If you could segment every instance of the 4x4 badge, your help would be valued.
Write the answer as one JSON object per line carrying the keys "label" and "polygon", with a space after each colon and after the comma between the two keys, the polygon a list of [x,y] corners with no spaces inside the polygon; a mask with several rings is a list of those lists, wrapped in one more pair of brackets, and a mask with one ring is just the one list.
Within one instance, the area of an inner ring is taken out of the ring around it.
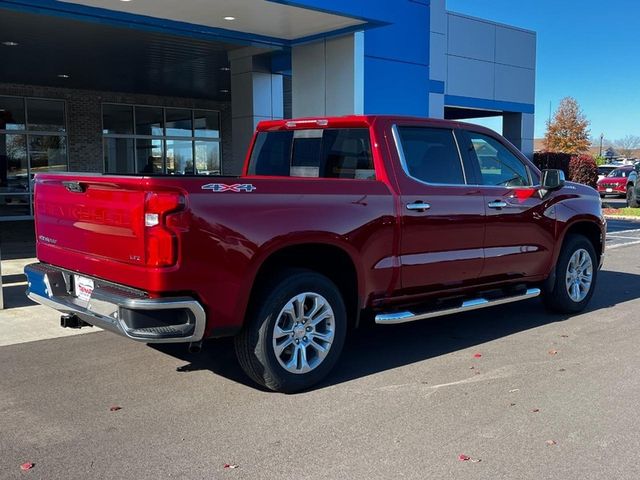
{"label": "4x4 badge", "polygon": [[210,190],[217,193],[230,191],[231,192],[245,192],[250,193],[256,190],[255,186],[251,184],[236,184],[228,185],[230,184],[213,183],[202,185],[201,189],[206,190]]}

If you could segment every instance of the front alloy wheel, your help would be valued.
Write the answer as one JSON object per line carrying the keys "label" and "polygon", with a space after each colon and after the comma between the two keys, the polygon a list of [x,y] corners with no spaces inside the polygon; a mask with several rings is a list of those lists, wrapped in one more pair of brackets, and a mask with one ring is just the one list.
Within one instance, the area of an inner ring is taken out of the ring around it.
{"label": "front alloy wheel", "polygon": [[555,272],[543,286],[543,299],[548,309],[562,313],[575,313],[583,310],[587,305],[593,293],[595,287],[597,274],[597,256],[594,246],[589,239],[582,235],[572,234],[565,239],[555,268]]}
{"label": "front alloy wheel", "polygon": [[571,257],[568,264],[565,279],[567,292],[572,301],[578,303],[584,300],[590,291],[593,277],[593,263],[589,254],[585,249],[579,249],[574,252]]}

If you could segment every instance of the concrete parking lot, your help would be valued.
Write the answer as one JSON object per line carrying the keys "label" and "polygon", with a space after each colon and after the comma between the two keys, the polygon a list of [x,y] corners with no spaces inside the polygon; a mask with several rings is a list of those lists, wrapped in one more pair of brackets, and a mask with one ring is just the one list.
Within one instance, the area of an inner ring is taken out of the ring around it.
{"label": "concrete parking lot", "polygon": [[[0,313],[0,389],[0,478],[86,479],[90,478],[281,479],[293,478],[538,479],[638,479],[640,470],[636,453],[640,448],[638,401],[640,397],[640,330],[637,323],[640,295],[640,224],[610,221],[607,260],[588,312],[570,318],[546,313],[538,300],[412,324],[364,329],[351,339],[335,372],[321,386],[309,392],[289,396],[261,391],[248,382],[236,363],[231,341],[209,341],[202,355],[188,355],[184,346],[148,347],[102,332],[51,339],[58,317],[26,302]],[[33,326],[16,337],[11,316],[16,308],[31,309]],[[19,274],[2,270],[21,289]],[[35,463],[29,472],[19,470],[23,462]],[[51,331],[42,333],[42,324],[51,324]]]}

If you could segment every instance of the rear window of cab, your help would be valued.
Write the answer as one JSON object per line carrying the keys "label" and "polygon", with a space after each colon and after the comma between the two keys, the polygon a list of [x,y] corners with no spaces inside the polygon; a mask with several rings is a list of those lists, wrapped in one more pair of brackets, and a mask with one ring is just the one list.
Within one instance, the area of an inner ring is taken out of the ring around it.
{"label": "rear window of cab", "polygon": [[306,178],[374,179],[375,175],[369,132],[367,128],[341,128],[339,129],[315,129],[267,132],[258,133],[250,159],[248,170],[248,175],[276,176]]}

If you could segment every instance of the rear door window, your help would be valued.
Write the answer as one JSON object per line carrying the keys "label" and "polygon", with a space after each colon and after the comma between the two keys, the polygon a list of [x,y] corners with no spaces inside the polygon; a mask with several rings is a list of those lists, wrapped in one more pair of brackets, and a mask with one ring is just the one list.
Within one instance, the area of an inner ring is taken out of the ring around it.
{"label": "rear door window", "polygon": [[375,175],[368,129],[333,129],[324,131],[322,146],[322,156],[324,164],[324,178],[374,179]]}
{"label": "rear door window", "polygon": [[321,178],[360,179],[375,179],[375,173],[368,128],[353,128],[351,129],[314,129],[283,132],[259,132],[250,160],[249,175],[264,175]]}
{"label": "rear door window", "polygon": [[427,184],[464,185],[466,182],[464,169],[452,130],[448,129],[423,127],[399,127],[398,130],[405,171],[411,177]]}

